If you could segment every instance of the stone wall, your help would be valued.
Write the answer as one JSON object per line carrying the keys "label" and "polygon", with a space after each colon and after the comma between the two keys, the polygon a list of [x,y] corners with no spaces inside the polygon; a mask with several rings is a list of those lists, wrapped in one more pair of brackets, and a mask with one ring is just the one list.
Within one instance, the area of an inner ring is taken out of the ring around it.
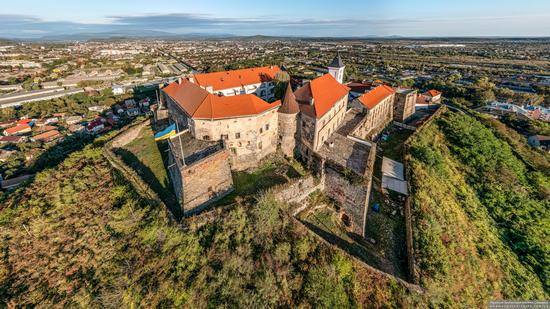
{"label": "stone wall", "polygon": [[403,122],[415,113],[415,108],[417,93],[416,91],[410,91],[408,92],[396,93],[396,96],[394,104],[394,113],[393,111],[394,120],[398,122]]}
{"label": "stone wall", "polygon": [[191,165],[183,167],[180,172],[182,177],[182,205],[185,216],[200,211],[226,195],[233,190],[233,183],[230,166],[228,161],[229,155],[227,150],[223,149],[208,156],[198,161]]}
{"label": "stone wall", "polygon": [[276,108],[261,114],[247,117],[222,119],[216,120],[208,120],[196,119],[191,121],[190,130],[195,138],[203,140],[224,140],[226,146],[229,150],[232,170],[242,170],[257,166],[258,162],[268,155],[275,152],[277,147],[278,133],[278,114]]}
{"label": "stone wall", "polygon": [[273,191],[278,199],[282,201],[290,203],[295,202],[299,202],[305,199],[312,193],[317,190],[323,190],[323,183],[318,180],[312,176],[306,176],[308,177],[301,178],[291,181],[291,182],[274,188]]}

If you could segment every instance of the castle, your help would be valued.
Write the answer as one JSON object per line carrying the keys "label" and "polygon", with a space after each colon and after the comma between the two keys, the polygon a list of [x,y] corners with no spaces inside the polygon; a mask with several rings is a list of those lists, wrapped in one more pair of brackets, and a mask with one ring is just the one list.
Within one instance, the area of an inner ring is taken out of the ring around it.
{"label": "castle", "polygon": [[[201,210],[231,192],[233,187],[231,172],[257,167],[261,160],[279,149],[287,157],[299,157],[324,181],[326,194],[342,204],[353,231],[363,235],[376,149],[376,144],[370,141],[393,119],[395,113],[402,120],[410,114],[410,101],[414,105],[414,101],[405,97],[395,105],[396,91],[385,84],[366,92],[350,102],[350,88],[343,83],[345,66],[338,54],[328,66],[328,73],[305,83],[294,91],[289,81],[283,99],[274,101],[274,90],[277,77],[285,72],[278,66],[261,67],[213,73],[197,74],[170,84],[162,89],[162,98],[168,110],[170,122],[176,124],[177,134],[169,140],[169,174],[185,214],[191,214]],[[349,177],[350,172],[357,176],[354,180]]]}

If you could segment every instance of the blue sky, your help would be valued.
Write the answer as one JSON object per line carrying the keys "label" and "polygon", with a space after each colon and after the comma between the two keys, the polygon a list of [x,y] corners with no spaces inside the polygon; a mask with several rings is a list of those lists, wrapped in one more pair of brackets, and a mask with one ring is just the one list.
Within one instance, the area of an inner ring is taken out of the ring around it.
{"label": "blue sky", "polygon": [[25,0],[23,4],[18,1],[2,1],[0,15],[0,37],[28,38],[59,34],[90,33],[117,31],[123,32],[160,31],[177,34],[194,33],[217,33],[243,35],[262,34],[266,35],[321,36],[366,36],[370,35],[387,36],[393,35],[410,36],[550,36],[550,0],[525,0],[521,1],[499,0],[379,0],[375,1],[281,0],[270,1],[222,0],[196,1],[180,0],[97,0],[91,1],[59,0]]}

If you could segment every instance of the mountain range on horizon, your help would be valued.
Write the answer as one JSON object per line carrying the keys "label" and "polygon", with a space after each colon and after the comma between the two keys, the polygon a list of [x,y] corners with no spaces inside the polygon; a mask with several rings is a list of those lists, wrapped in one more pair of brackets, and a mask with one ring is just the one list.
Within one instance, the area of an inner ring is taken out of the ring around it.
{"label": "mountain range on horizon", "polygon": [[158,39],[175,40],[179,39],[200,40],[215,39],[252,40],[265,40],[286,39],[284,40],[309,39],[356,40],[367,39],[378,39],[433,40],[452,40],[463,39],[467,40],[486,39],[532,39],[541,40],[550,39],[550,36],[544,37],[490,36],[450,36],[446,37],[430,36],[418,36],[414,37],[410,36],[392,35],[384,36],[376,35],[354,36],[288,36],[264,35],[260,34],[254,35],[239,35],[228,33],[193,32],[181,34],[152,30],[142,30],[138,31],[130,30],[119,30],[119,31],[76,33],[52,35],[46,35],[38,37],[28,38],[0,37],[0,40],[9,41],[35,41],[39,42],[64,41],[77,41],[100,40],[123,39]]}

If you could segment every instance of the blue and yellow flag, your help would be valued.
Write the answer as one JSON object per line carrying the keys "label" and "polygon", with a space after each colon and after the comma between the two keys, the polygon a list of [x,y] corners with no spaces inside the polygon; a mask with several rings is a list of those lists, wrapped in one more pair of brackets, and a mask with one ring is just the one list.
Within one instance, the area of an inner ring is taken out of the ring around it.
{"label": "blue and yellow flag", "polygon": [[176,135],[176,125],[174,124],[172,124],[165,129],[155,134],[155,141],[159,141],[167,139]]}

